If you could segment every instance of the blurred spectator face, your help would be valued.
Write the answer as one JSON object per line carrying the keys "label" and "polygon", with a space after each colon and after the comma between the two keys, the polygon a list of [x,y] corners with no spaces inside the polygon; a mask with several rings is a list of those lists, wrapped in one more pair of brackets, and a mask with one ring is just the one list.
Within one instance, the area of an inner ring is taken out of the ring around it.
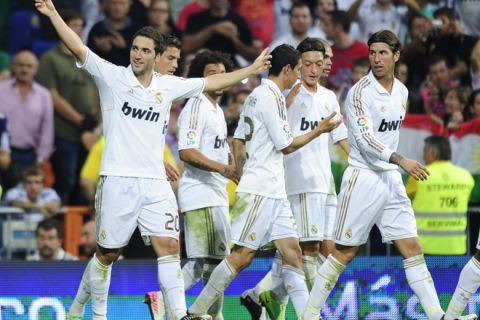
{"label": "blurred spectator face", "polygon": [[[221,63],[213,63],[205,65],[203,73],[203,76],[206,77],[211,75],[218,74],[226,73],[225,66]],[[219,90],[214,92],[209,92],[209,93],[212,97],[217,98],[223,95],[223,90]]]}
{"label": "blurred spectator face", "polygon": [[450,20],[447,16],[443,15],[439,15],[434,18],[439,20],[443,23],[442,24],[437,30],[438,34],[443,36],[444,35],[452,34],[455,31],[454,26],[454,21]]}
{"label": "blurred spectator face", "polygon": [[448,68],[445,61],[441,61],[429,67],[429,73],[431,80],[433,84],[439,87],[446,87],[449,81],[449,73]]}
{"label": "blurred spectator face", "polygon": [[471,106],[471,110],[474,117],[480,117],[480,92],[479,92],[475,94],[475,98],[473,99],[473,103]]}
{"label": "blurred spectator face", "polygon": [[180,58],[180,49],[179,49],[175,47],[168,47],[160,56],[159,60],[156,62],[156,66],[155,70],[161,74],[165,74],[172,75],[174,74],[178,67],[178,61]]}
{"label": "blurred spectator face", "polygon": [[309,29],[312,24],[312,19],[310,11],[307,5],[300,7],[293,8],[292,15],[290,18],[290,22],[293,34],[298,35],[303,35],[307,33]]}
{"label": "blurred spectator face", "polygon": [[227,8],[228,8],[229,3],[228,0],[209,0],[210,8],[213,10],[223,10]]}
{"label": "blurred spectator face", "polygon": [[323,62],[323,77],[328,77],[331,71],[332,61],[333,57],[333,53],[331,47],[325,45],[325,52]]}
{"label": "blurred spectator face", "polygon": [[463,112],[465,106],[464,105],[460,100],[458,96],[457,91],[456,89],[452,89],[448,91],[444,101],[445,109],[446,114],[451,114],[458,111]]}
{"label": "blurred spectator face", "polygon": [[25,178],[23,182],[24,183],[24,187],[28,197],[31,201],[36,201],[40,193],[43,188],[43,176],[37,175],[30,175]]}
{"label": "blurred spectator face", "polygon": [[377,5],[387,5],[392,4],[392,0],[376,0]]}
{"label": "blurred spectator face", "polygon": [[48,229],[39,228],[37,238],[36,237],[38,251],[42,259],[50,260],[55,259],[59,249],[61,248],[61,237],[60,239],[56,228]]}
{"label": "blurred spectator face", "polygon": [[304,82],[308,88],[312,89],[316,88],[317,85],[323,72],[323,53],[319,51],[309,51],[302,53],[301,57],[302,63],[301,68],[301,72],[300,70],[302,82]]}
{"label": "blurred spectator face", "polygon": [[17,81],[23,83],[32,83],[34,78],[37,73],[38,65],[38,61],[32,52],[28,51],[20,51],[14,58],[12,65],[13,73]]}
{"label": "blurred spectator face", "polygon": [[334,40],[336,33],[338,36],[338,31],[332,20],[331,16],[327,15],[323,18],[322,23],[322,29],[324,32],[326,36],[326,38],[330,40]]}
{"label": "blurred spectator face", "polygon": [[415,17],[412,22],[411,25],[410,36],[413,42],[415,40],[425,41],[427,38],[431,30],[430,25],[428,21],[425,17]]}
{"label": "blurred spectator face", "polygon": [[400,81],[405,85],[408,79],[408,67],[405,63],[401,62],[398,67],[398,72],[397,76]]}
{"label": "blurred spectator face", "polygon": [[80,37],[82,37],[84,23],[83,19],[73,19],[69,21],[68,21],[67,25]]}
{"label": "blurred spectator face", "polygon": [[315,8],[315,14],[323,21],[327,15],[327,12],[335,10],[335,5],[334,0],[317,0]]}
{"label": "blurred spectator face", "polygon": [[168,23],[169,17],[169,4],[167,0],[163,0],[159,1],[154,1],[148,11],[148,18],[150,22],[150,24],[154,27],[163,26]]}
{"label": "blurred spectator face", "polygon": [[94,220],[89,220],[89,221],[85,223],[82,229],[82,232],[80,240],[80,250],[83,256],[90,257],[95,253],[96,247],[95,224]]}
{"label": "blurred spectator face", "polygon": [[358,66],[354,66],[352,70],[352,84],[354,84],[356,83],[363,77],[368,74],[369,69],[368,67]]}
{"label": "blurred spectator face", "polygon": [[130,7],[130,0],[107,0],[106,9],[108,16],[113,20],[123,20],[127,15],[129,11]]}

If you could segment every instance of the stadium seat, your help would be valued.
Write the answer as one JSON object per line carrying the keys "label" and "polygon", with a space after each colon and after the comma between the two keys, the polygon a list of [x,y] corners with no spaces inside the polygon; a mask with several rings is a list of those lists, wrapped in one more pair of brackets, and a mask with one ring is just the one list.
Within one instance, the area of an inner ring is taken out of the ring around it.
{"label": "stadium seat", "polygon": [[52,48],[58,43],[57,41],[45,40],[35,40],[32,45],[32,52],[35,54],[37,58],[40,58],[44,53]]}
{"label": "stadium seat", "polygon": [[21,49],[26,48],[30,48],[35,40],[40,38],[41,31],[39,18],[36,13],[32,10],[19,10],[12,13],[10,20],[9,28],[8,51],[9,55],[13,55]]}

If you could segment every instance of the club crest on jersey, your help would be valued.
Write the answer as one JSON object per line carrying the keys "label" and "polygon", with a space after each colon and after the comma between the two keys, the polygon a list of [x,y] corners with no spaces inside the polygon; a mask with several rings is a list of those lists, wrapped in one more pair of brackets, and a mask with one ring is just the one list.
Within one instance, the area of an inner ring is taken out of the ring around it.
{"label": "club crest on jersey", "polygon": [[256,237],[256,233],[254,232],[253,232],[249,234],[248,237],[251,241],[255,241]]}
{"label": "club crest on jersey", "polygon": [[189,130],[186,135],[187,139],[187,145],[194,145],[196,143],[197,139],[197,132],[194,130]]}
{"label": "club crest on jersey", "polygon": [[331,111],[331,107],[329,103],[324,103],[324,107],[326,110],[326,111],[330,113]]}
{"label": "club crest on jersey", "polygon": [[353,233],[351,228],[349,228],[345,234],[346,238],[349,239],[352,237]]}
{"label": "club crest on jersey", "polygon": [[286,134],[289,137],[287,138],[293,137],[293,134],[289,125],[288,122],[284,122],[283,125],[283,130]]}
{"label": "club crest on jersey", "polygon": [[163,97],[161,93],[160,92],[156,92],[155,95],[155,101],[160,104],[161,102],[162,104],[163,98]]}

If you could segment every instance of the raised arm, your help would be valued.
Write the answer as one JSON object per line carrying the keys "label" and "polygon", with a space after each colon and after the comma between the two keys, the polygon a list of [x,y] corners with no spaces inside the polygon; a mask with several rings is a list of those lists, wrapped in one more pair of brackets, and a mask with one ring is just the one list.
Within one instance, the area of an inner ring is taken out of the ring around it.
{"label": "raised arm", "polygon": [[217,74],[211,75],[205,78],[206,82],[204,90],[206,92],[210,92],[215,91],[231,86],[252,75],[256,74],[260,74],[265,71],[269,69],[271,65],[270,61],[271,57],[268,53],[268,48],[265,48],[252,64],[246,67],[229,73]]}
{"label": "raised arm", "polygon": [[49,18],[61,40],[77,59],[79,61],[83,64],[86,61],[87,51],[82,41],[78,35],[71,29],[67,25],[63,20],[55,8],[53,4],[52,0],[35,0],[35,5],[38,11]]}

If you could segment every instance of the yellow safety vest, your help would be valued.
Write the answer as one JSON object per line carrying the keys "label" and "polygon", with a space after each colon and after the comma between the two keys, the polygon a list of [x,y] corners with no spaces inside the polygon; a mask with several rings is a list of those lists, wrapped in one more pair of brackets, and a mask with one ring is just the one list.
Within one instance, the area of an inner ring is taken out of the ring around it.
{"label": "yellow safety vest", "polygon": [[449,161],[437,161],[426,166],[431,173],[426,181],[419,181],[414,199],[412,203],[416,218],[419,239],[424,248],[425,254],[442,255],[459,255],[466,254],[466,247],[467,233],[466,235],[468,202],[474,185],[474,181],[470,173],[466,170],[453,164]]}

